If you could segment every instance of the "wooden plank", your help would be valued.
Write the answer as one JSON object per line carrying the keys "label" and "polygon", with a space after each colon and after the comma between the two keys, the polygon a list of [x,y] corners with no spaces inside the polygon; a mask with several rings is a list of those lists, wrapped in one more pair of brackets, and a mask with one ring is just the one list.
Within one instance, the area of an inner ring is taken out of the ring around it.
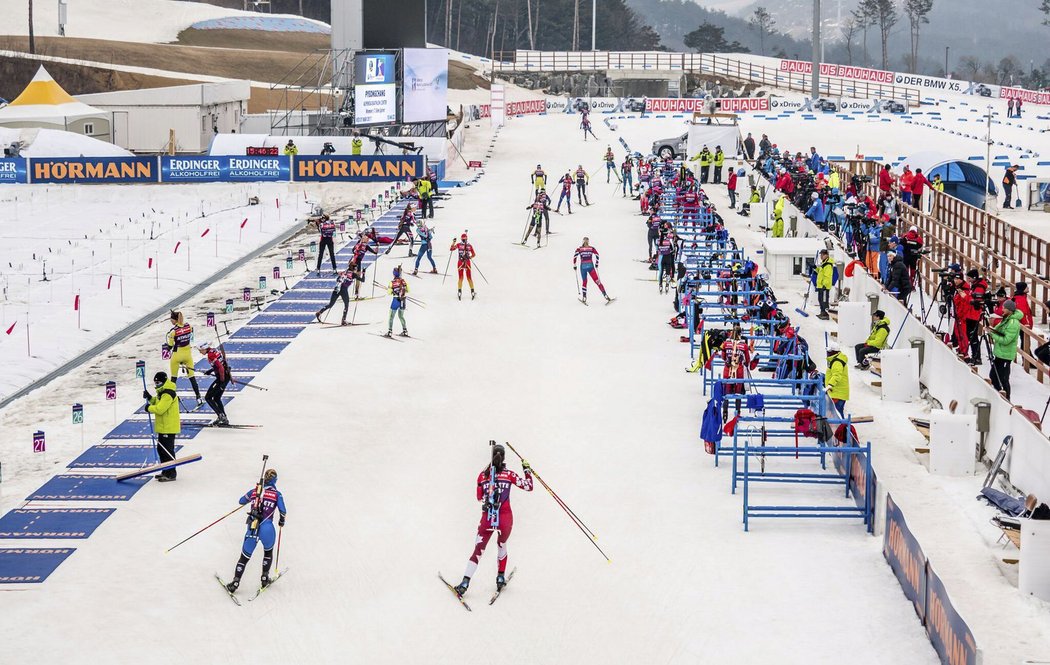
{"label": "wooden plank", "polygon": [[851,420],[851,424],[857,424],[872,423],[875,417],[872,416],[854,416]]}
{"label": "wooden plank", "polygon": [[117,482],[122,481],[145,475],[152,473],[174,468],[183,465],[198,461],[202,459],[202,455],[198,453],[196,454],[176,459],[169,462],[152,465],[135,470],[116,476]]}

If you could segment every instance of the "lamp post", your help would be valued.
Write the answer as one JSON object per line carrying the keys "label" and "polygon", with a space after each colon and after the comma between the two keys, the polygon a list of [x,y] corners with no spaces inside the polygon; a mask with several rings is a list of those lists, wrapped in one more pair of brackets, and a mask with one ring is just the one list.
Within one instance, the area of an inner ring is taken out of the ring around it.
{"label": "lamp post", "polygon": [[946,45],[945,50],[945,69],[944,69],[946,79],[949,75],[949,53],[950,47]]}
{"label": "lamp post", "polygon": [[813,0],[813,15],[812,46],[813,44],[812,59],[811,96],[814,100],[819,97],[820,63],[822,51],[821,40],[821,5],[820,0]]}
{"label": "lamp post", "polygon": [[594,51],[596,50],[596,0],[592,0],[592,31],[591,50]]}

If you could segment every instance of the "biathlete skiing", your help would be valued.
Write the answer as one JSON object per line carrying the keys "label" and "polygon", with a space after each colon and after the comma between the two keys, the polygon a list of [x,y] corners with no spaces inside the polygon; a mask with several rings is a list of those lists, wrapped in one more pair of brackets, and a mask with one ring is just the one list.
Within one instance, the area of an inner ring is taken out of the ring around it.
{"label": "biathlete skiing", "polygon": [[590,245],[588,237],[584,237],[581,246],[576,249],[573,259],[573,271],[577,270],[577,260],[579,260],[579,268],[582,278],[582,295],[581,302],[587,305],[587,293],[588,279],[592,278],[605,298],[607,303],[612,302],[600,280],[597,270],[599,258],[598,250]]}
{"label": "biathlete skiing", "polygon": [[484,506],[477,532],[474,549],[468,561],[462,582],[453,588],[460,597],[465,593],[477,569],[480,558],[493,534],[497,533],[498,557],[498,572],[496,580],[497,591],[501,591],[506,582],[505,574],[508,560],[507,544],[513,527],[513,514],[510,502],[510,490],[515,486],[525,491],[533,491],[533,480],[530,466],[527,460],[522,460],[523,478],[505,467],[505,447],[492,441],[491,462],[480,472],[477,479],[476,498]]}
{"label": "biathlete skiing", "polygon": [[252,504],[248,519],[248,528],[244,538],[241,555],[236,565],[233,580],[225,586],[231,595],[238,589],[244,570],[258,543],[262,541],[264,552],[261,579],[261,588],[267,587],[272,581],[269,574],[273,559],[273,552],[276,539],[276,535],[272,519],[275,512],[279,512],[279,527],[284,525],[287,511],[282,494],[276,487],[277,477],[276,469],[266,470],[262,484],[250,490],[238,499],[241,505]]}
{"label": "biathlete skiing", "polygon": [[465,273],[471,292],[471,300],[475,299],[476,295],[471,270],[471,261],[476,254],[474,248],[468,241],[467,233],[463,232],[458,243],[454,241],[450,247],[450,251],[457,251],[458,291],[458,299],[462,300],[462,286]]}

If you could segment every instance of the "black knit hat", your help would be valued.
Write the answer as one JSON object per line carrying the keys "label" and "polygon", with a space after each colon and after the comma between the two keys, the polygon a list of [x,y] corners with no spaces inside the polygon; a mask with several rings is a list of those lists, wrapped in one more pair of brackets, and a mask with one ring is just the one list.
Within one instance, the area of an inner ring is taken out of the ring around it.
{"label": "black knit hat", "polygon": [[1027,293],[1028,286],[1026,282],[1017,282],[1014,287],[1015,291],[1015,294],[1019,294],[1018,295]]}

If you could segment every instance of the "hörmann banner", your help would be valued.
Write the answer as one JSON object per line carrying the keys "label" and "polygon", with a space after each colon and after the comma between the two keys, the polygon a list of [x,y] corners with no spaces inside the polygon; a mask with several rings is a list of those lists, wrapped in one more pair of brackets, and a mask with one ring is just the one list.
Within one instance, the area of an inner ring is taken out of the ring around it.
{"label": "h\u00f6rmann banner", "polygon": [[145,183],[158,182],[158,162],[156,157],[82,157],[80,158],[33,158],[30,162],[30,182],[35,183]]}
{"label": "h\u00f6rmann banner", "polygon": [[0,184],[23,184],[28,182],[27,163],[25,158],[14,157],[0,159]]}
{"label": "h\u00f6rmann banner", "polygon": [[883,554],[899,581],[906,597],[913,602],[915,610],[921,621],[925,621],[926,613],[926,558],[917,540],[909,529],[902,513],[889,494],[887,494],[885,517],[885,524]]}
{"label": "h\u00f6rmann banner", "polygon": [[401,181],[425,176],[424,159],[423,155],[387,156],[341,156],[337,155],[325,156],[300,156],[295,157],[293,168],[294,181],[335,181],[350,182]]}
{"label": "h\u00f6rmann banner", "polygon": [[189,156],[185,157],[169,156],[161,156],[161,182],[169,183],[190,182],[233,182],[290,181],[291,157],[280,155],[278,156]]}
{"label": "h\u00f6rmann banner", "polygon": [[967,624],[952,605],[943,583],[928,561],[926,567],[926,630],[931,643],[945,665],[977,665],[977,649],[975,639]]}

